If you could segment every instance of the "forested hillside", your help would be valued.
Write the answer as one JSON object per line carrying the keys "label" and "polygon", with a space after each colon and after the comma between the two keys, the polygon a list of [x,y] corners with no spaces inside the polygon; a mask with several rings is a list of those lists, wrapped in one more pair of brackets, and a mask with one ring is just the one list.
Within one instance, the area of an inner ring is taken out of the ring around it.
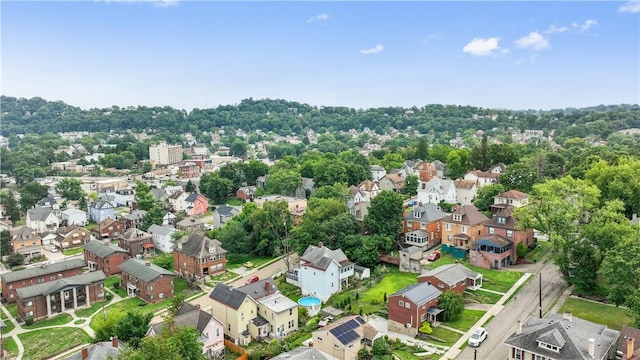
{"label": "forested hillside", "polygon": [[440,136],[446,134],[451,137],[466,130],[488,130],[496,128],[505,130],[510,127],[520,129],[555,130],[555,137],[567,138],[593,135],[605,138],[614,131],[640,126],[640,107],[636,105],[605,105],[584,109],[567,109],[550,112],[532,111],[523,112],[487,109],[469,106],[441,105],[429,105],[419,108],[390,107],[361,110],[345,107],[316,107],[291,101],[266,99],[260,100],[246,99],[235,105],[227,105],[209,109],[195,109],[189,113],[170,107],[147,107],[143,106],[122,108],[115,106],[110,108],[85,110],[60,102],[51,102],[38,97],[29,99],[2,96],[0,100],[1,109],[2,135],[8,136],[20,133],[32,133],[41,134],[49,132],[131,130],[136,132],[148,129],[175,132],[202,131],[226,127],[240,128],[246,131],[258,130],[275,132],[281,134],[299,134],[309,129],[319,132],[369,128],[381,134],[390,127],[402,130],[411,127],[423,134],[434,132]]}

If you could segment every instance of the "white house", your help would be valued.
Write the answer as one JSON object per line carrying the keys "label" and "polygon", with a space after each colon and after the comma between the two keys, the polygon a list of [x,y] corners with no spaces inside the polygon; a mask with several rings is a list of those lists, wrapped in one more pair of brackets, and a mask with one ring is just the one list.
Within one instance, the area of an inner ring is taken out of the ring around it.
{"label": "white house", "polygon": [[180,191],[178,191],[169,196],[168,200],[174,212],[186,211],[189,205],[186,200],[189,196],[191,194],[186,192]]}
{"label": "white house", "polygon": [[28,209],[26,219],[26,226],[38,232],[39,233],[47,231],[56,231],[60,225],[60,219],[56,215],[51,207],[38,207],[36,208]]}
{"label": "white house", "polygon": [[487,172],[476,170],[470,170],[464,175],[464,180],[469,180],[473,181],[477,183],[479,188],[488,185],[497,184],[500,173],[491,172]]}
{"label": "white house", "polygon": [[456,194],[458,202],[462,205],[471,205],[472,201],[475,197],[477,193],[478,187],[476,181],[469,180],[457,179],[454,183],[456,190]]}
{"label": "white house", "polygon": [[66,222],[66,226],[74,225],[83,226],[87,225],[88,221],[88,214],[84,211],[77,209],[67,209],[61,212],[63,222]]}
{"label": "white house", "polygon": [[370,166],[373,181],[378,181],[383,177],[386,175],[386,170],[382,167],[378,165],[371,165],[371,168]]}
{"label": "white house", "polygon": [[153,237],[152,241],[156,249],[157,249],[165,253],[169,253],[173,251],[173,243],[172,234],[178,231],[178,230],[172,227],[165,226],[161,226],[154,224],[149,227],[150,228],[146,231],[151,234]]}
{"label": "white house", "polygon": [[370,180],[365,180],[358,185],[356,189],[362,192],[364,198],[359,201],[369,202],[379,194],[381,190],[378,183]]}
{"label": "white house", "polygon": [[301,257],[297,275],[299,281],[303,296],[315,296],[325,302],[329,299],[331,295],[342,290],[348,283],[348,278],[354,275],[354,264],[350,262],[341,249],[336,250],[332,250],[326,247],[320,242],[318,246],[310,245]]}
{"label": "white house", "polygon": [[174,224],[177,220],[177,216],[174,214],[170,212],[167,212],[163,217],[162,225],[165,226]]}
{"label": "white house", "polygon": [[450,179],[443,179],[435,177],[427,182],[419,181],[417,192],[417,199],[424,204],[430,203],[437,204],[444,200],[447,203],[453,204],[457,203],[457,195],[454,182]]}

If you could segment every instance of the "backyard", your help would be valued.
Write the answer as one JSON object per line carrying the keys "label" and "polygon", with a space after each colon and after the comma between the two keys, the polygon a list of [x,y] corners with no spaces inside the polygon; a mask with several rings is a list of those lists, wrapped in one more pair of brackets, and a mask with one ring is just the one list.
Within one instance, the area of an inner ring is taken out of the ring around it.
{"label": "backyard", "polygon": [[509,270],[491,270],[470,266],[468,260],[458,260],[449,254],[443,254],[441,258],[429,264],[427,269],[431,270],[443,265],[452,264],[458,262],[462,264],[466,267],[483,275],[482,288],[490,290],[505,293],[512,287],[523,274],[521,272]]}
{"label": "backyard", "polygon": [[[83,330],[78,328],[64,327],[60,328],[55,328],[32,331],[18,335],[25,349],[22,359],[27,360],[38,360],[47,358],[62,351],[84,343],[91,343],[92,337]],[[7,343],[8,350],[17,352],[17,347],[13,348],[16,343],[11,344]]]}
{"label": "backyard", "polygon": [[41,320],[36,321],[31,325],[22,325],[22,328],[27,329],[35,329],[50,326],[56,326],[63,325],[68,323],[72,321],[72,316],[68,314],[60,314],[52,317]]}
{"label": "backyard", "polygon": [[623,325],[633,325],[633,317],[628,314],[628,310],[624,308],[592,301],[570,297],[564,302],[559,311],[561,313],[570,312],[576,317],[593,322],[604,325],[616,330],[620,330]]}
{"label": "backyard", "polygon": [[82,247],[78,247],[76,248],[66,249],[62,250],[62,253],[66,256],[70,256],[79,254],[83,253],[84,249]]}

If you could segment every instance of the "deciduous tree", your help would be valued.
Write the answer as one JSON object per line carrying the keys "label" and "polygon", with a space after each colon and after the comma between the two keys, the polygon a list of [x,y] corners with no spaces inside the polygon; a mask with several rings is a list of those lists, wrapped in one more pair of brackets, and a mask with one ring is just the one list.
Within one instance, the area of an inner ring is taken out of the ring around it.
{"label": "deciduous tree", "polygon": [[372,199],[368,214],[364,217],[364,224],[367,231],[371,234],[377,234],[389,236],[395,239],[401,230],[403,211],[403,200],[402,196],[392,191],[381,191],[377,196]]}

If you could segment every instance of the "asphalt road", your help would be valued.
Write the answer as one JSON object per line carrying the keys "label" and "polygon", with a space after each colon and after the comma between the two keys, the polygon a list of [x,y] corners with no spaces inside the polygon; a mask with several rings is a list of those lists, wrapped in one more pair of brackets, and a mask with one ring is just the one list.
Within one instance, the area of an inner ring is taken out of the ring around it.
{"label": "asphalt road", "polygon": [[476,360],[503,360],[508,358],[508,349],[502,342],[515,331],[518,320],[524,321],[531,316],[539,317],[539,296],[540,274],[542,274],[542,304],[543,312],[550,307],[554,299],[561,294],[567,286],[554,264],[550,261],[537,272],[530,282],[526,284],[516,296],[508,302],[500,313],[494,317],[486,327],[488,332],[488,338],[477,348],[467,347],[457,356],[455,360],[469,360],[474,359],[474,350],[477,350]]}

